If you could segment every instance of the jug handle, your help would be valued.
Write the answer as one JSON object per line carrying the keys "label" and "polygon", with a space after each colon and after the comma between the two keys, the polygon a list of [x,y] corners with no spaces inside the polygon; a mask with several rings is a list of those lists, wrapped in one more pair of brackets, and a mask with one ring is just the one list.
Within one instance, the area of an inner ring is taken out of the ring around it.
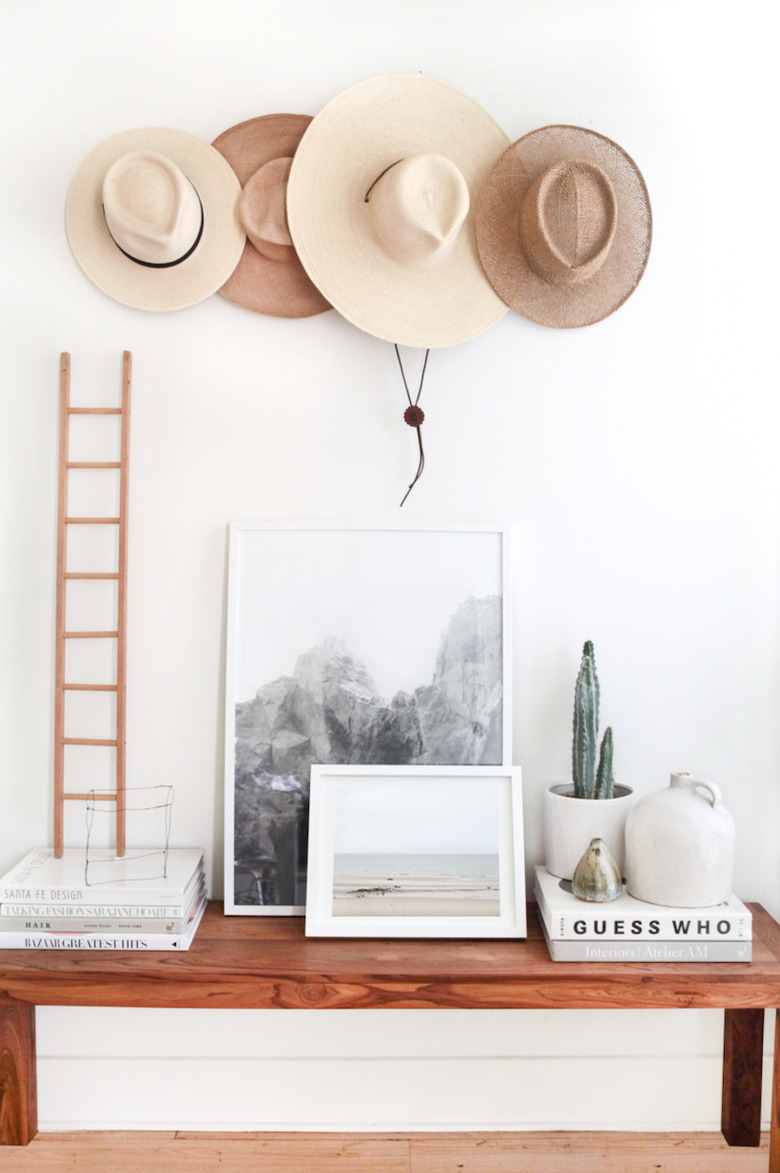
{"label": "jug handle", "polygon": [[695,778],[685,771],[681,771],[676,773],[672,773],[670,785],[680,787],[692,791],[704,790],[708,792],[713,807],[722,804],[722,793],[719,787],[712,781]]}

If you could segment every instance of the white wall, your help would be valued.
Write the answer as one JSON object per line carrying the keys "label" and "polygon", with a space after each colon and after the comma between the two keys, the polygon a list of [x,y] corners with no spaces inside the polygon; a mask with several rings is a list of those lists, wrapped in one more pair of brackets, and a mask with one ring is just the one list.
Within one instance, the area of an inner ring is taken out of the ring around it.
{"label": "white wall", "polygon": [[[174,841],[206,845],[215,895],[221,892],[223,685],[226,526],[230,519],[505,521],[514,526],[514,757],[524,770],[527,865],[541,860],[541,799],[545,784],[568,773],[571,688],[582,641],[595,640],[605,720],[614,725],[618,775],[641,792],[666,785],[670,769],[688,768],[720,783],[739,829],[736,891],[780,916],[778,537],[780,521],[775,334],[777,251],[774,63],[768,0],[735,7],[720,0],[402,0],[380,7],[344,0],[139,0],[121,7],[101,0],[5,0],[0,4],[2,427],[1,792],[0,869],[51,837],[54,571],[59,353],[72,352],[74,391],[89,400],[118,385],[122,349],[134,353],[129,601],[128,764],[134,783],[175,783]],[[432,355],[424,396],[427,468],[400,516],[397,504],[416,464],[414,435],[402,424],[403,396],[391,347],[360,333],[335,313],[293,323],[260,317],[216,297],[190,310],[160,315],[126,309],[91,286],[70,255],[63,225],[64,196],[74,170],[94,145],[117,130],[146,125],[174,126],[210,140],[237,121],[272,112],[313,113],[347,85],[380,72],[420,72],[460,87],[488,109],[512,139],[551,122],[578,123],[614,138],[636,159],[650,188],[655,238],[646,275],[629,303],[599,325],[577,331],[546,330],[510,313],[481,338]],[[39,1015],[42,1126],[497,1126],[718,1127],[720,1019],[715,1012],[611,1015],[434,1012],[220,1015],[47,1009]],[[584,1103],[568,1089],[603,1079],[612,1092]]]}

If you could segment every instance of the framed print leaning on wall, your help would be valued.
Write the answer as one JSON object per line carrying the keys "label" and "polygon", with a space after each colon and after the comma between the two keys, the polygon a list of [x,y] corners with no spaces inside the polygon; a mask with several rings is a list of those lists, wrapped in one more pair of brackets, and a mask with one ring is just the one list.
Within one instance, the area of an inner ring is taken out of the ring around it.
{"label": "framed print leaning on wall", "polygon": [[311,778],[306,935],[347,937],[418,937],[481,938],[523,937],[526,933],[521,777],[519,768],[465,767],[346,767],[313,765]]}
{"label": "framed print leaning on wall", "polygon": [[310,773],[312,765],[505,766],[511,763],[511,670],[507,531],[497,526],[389,526],[242,522],[230,526],[228,621],[226,668],[225,805],[225,912],[240,914],[304,914]]}

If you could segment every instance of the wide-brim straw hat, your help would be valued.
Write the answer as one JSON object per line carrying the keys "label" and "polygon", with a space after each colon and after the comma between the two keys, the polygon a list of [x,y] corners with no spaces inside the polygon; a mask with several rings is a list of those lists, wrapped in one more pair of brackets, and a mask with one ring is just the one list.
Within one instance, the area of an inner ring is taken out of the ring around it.
{"label": "wide-brim straw hat", "polygon": [[[293,158],[287,193],[288,222],[295,247],[307,273],[326,299],[347,319],[361,329],[384,340],[415,347],[444,347],[478,335],[500,319],[507,309],[485,276],[477,251],[475,229],[476,198],[482,182],[510,141],[490,115],[468,96],[447,84],[417,75],[391,75],[373,77],[342,92],[315,115]],[[460,173],[468,191],[468,209],[445,253],[420,268],[388,254],[377,239],[370,193],[394,165],[418,158],[441,162]]]}
{"label": "wide-brim straw hat", "polygon": [[651,209],[645,182],[636,164],[618,144],[595,132],[574,126],[556,125],[533,131],[509,146],[489,173],[480,192],[477,211],[477,242],[484,269],[499,295],[509,307],[534,322],[551,327],[579,327],[597,322],[617,310],[637,287],[647,265],[652,233]]}
{"label": "wide-brim straw hat", "polygon": [[[246,238],[237,213],[242,188],[234,172],[223,156],[208,143],[187,132],[165,128],[138,128],[118,133],[99,144],[82,163],[72,179],[66,199],[66,230],[74,256],[90,280],[106,294],[125,305],[145,310],[164,311],[190,307],[219,290],[238,264]],[[202,230],[191,252],[181,260],[162,267],[140,262],[122,251],[109,229],[103,206],[103,185],[110,170],[125,158],[142,156],[166,164],[190,182],[202,207]]]}
{"label": "wide-brim straw hat", "polygon": [[[291,243],[256,238],[259,248],[247,238],[240,262],[218,293],[234,303],[261,314],[285,318],[296,318],[317,315],[332,307],[308,277]],[[226,159],[236,174],[246,197],[249,191],[247,185],[267,164],[294,156],[304,132],[312,121],[310,115],[272,114],[247,120],[225,131],[212,144]],[[272,223],[271,230],[277,238],[283,235],[283,225]],[[275,193],[267,193],[270,200]]]}

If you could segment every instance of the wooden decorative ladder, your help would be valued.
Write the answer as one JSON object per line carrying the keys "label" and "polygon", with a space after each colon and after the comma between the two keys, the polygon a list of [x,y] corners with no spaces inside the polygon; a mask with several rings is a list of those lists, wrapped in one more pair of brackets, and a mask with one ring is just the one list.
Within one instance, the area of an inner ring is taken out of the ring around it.
{"label": "wooden decorative ladder", "polygon": [[[132,364],[130,351],[123,352],[121,407],[72,407],[70,400],[70,354],[61,354],[56,605],[55,704],[54,739],[54,856],[62,857],[64,845],[64,803],[69,800],[86,802],[96,799],[116,802],[115,850],[118,857],[125,856],[125,792],[126,636],[127,534],[131,374]],[[109,630],[67,630],[67,587],[71,580],[104,580],[117,586],[116,627]],[[116,725],[114,738],[78,738],[65,736],[65,694],[71,690],[116,693]],[[119,477],[118,516],[105,517],[70,516],[68,503],[70,472],[77,469],[114,469]],[[116,570],[109,572],[77,572],[68,570],[68,530],[73,525],[106,525],[118,527],[118,553]],[[70,420],[77,415],[104,415],[120,417],[119,461],[70,461]],[[113,789],[85,792],[81,789],[65,790],[65,750],[68,745],[112,747],[115,751],[115,781]],[[116,682],[104,684],[74,683],[65,680],[67,640],[114,640],[116,644]]]}

